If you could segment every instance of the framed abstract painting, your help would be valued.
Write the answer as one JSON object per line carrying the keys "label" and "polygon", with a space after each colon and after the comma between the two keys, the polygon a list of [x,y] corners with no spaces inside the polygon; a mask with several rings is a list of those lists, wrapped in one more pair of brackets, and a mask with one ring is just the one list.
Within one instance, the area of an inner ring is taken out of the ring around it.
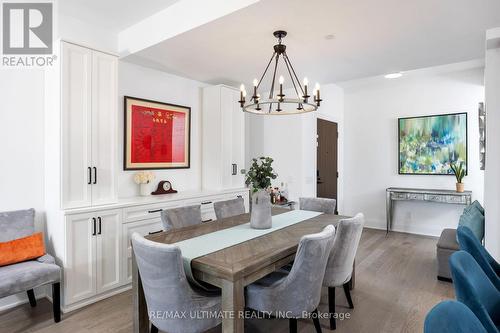
{"label": "framed abstract painting", "polygon": [[124,101],[124,170],[169,169],[190,168],[190,107],[171,104],[125,96]]}
{"label": "framed abstract painting", "polygon": [[453,175],[450,165],[452,163],[463,163],[467,171],[467,113],[456,113],[454,114],[435,115],[416,117],[398,118],[399,144],[399,159],[398,170],[399,174],[408,175]]}

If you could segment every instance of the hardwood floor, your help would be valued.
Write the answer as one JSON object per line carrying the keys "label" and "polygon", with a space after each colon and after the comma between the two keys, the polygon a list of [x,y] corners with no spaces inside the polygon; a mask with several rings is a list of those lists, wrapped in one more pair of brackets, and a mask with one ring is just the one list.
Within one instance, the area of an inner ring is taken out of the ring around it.
{"label": "hardwood floor", "polygon": [[[384,231],[365,229],[362,238],[356,261],[356,288],[351,294],[353,298],[355,309],[349,309],[344,294],[340,289],[336,294],[337,312],[350,315],[349,319],[337,320],[337,332],[422,332],[425,315],[433,306],[442,300],[454,298],[454,294],[452,284],[436,280],[435,246],[437,242],[436,238],[392,232],[387,238]],[[51,303],[44,299],[39,301],[37,308],[31,308],[28,304],[0,313],[0,333],[13,333],[29,332],[44,333],[88,333],[92,332],[123,333],[132,331],[132,299],[129,291],[71,313],[63,315],[61,323],[55,324],[52,319]],[[245,331],[251,333],[271,332],[276,333],[288,333],[288,320],[253,319],[245,321]],[[299,333],[315,332],[311,320],[299,320]],[[327,292],[324,288],[321,304],[319,308],[320,312],[327,312]],[[329,332],[327,319],[321,319],[323,332]],[[210,332],[220,332],[220,326]]]}

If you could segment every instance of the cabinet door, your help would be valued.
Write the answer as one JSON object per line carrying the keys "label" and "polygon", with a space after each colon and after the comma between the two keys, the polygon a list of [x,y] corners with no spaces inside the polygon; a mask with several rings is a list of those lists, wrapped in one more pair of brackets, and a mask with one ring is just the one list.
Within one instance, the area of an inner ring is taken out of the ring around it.
{"label": "cabinet door", "polygon": [[92,187],[92,205],[98,205],[116,202],[116,183],[115,179],[116,159],[117,90],[117,57],[94,51],[92,53],[92,167],[93,176]]}
{"label": "cabinet door", "polygon": [[111,211],[104,211],[95,213],[98,219],[97,232],[97,244],[96,252],[97,278],[96,280],[98,293],[118,287],[121,283],[120,279],[121,257],[121,210],[113,210]]}
{"label": "cabinet door", "polygon": [[65,304],[70,304],[96,295],[96,285],[95,281],[96,271],[96,255],[95,251],[96,247],[96,238],[93,234],[95,233],[93,219],[93,214],[80,214],[66,217],[66,231],[67,235],[66,242],[66,256],[67,260],[64,269],[64,284]]}
{"label": "cabinet door", "polygon": [[92,54],[89,49],[63,42],[61,55],[62,67],[62,94],[61,99],[62,109],[62,208],[71,208],[91,205],[91,189],[89,172],[91,165],[91,76]]}
{"label": "cabinet door", "polygon": [[122,257],[124,258],[123,267],[123,275],[124,283],[130,283],[132,280],[132,254],[131,237],[132,233],[136,232],[143,236],[153,233],[159,232],[163,230],[161,222],[161,218],[157,218],[151,219],[135,222],[123,224],[123,237],[122,235],[123,243],[123,253]]}
{"label": "cabinet door", "polygon": [[221,139],[220,146],[221,144],[222,180],[222,189],[232,188],[232,166],[233,162],[232,157],[233,145],[232,141],[233,139],[233,135],[238,129],[233,128],[233,102],[234,90],[225,87],[221,87],[221,92],[220,96],[221,100],[221,121],[222,125],[221,134]]}
{"label": "cabinet door", "polygon": [[233,91],[231,104],[232,102],[231,122],[232,126],[231,151],[231,163],[235,167],[236,174],[231,173],[231,188],[239,188],[244,186],[244,176],[239,171],[244,168],[245,158],[245,133],[244,114],[237,102],[239,98],[239,91]]}

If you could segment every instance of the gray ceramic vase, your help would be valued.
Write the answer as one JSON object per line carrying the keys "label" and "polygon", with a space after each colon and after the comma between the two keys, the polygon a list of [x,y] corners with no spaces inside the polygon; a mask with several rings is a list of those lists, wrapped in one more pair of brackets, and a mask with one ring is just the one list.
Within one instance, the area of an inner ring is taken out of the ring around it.
{"label": "gray ceramic vase", "polygon": [[254,229],[268,229],[272,227],[271,207],[270,196],[266,190],[260,189],[258,191],[252,194],[252,205],[250,226]]}

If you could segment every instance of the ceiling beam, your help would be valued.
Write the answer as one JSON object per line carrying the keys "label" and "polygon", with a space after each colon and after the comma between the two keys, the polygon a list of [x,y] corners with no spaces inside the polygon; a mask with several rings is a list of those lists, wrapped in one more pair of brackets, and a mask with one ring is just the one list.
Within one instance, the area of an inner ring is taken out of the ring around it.
{"label": "ceiling beam", "polygon": [[118,33],[118,48],[119,54],[123,57],[135,53],[190,30],[227,15],[260,1],[261,0],[213,0],[209,1],[203,0],[180,0],[172,5]]}

